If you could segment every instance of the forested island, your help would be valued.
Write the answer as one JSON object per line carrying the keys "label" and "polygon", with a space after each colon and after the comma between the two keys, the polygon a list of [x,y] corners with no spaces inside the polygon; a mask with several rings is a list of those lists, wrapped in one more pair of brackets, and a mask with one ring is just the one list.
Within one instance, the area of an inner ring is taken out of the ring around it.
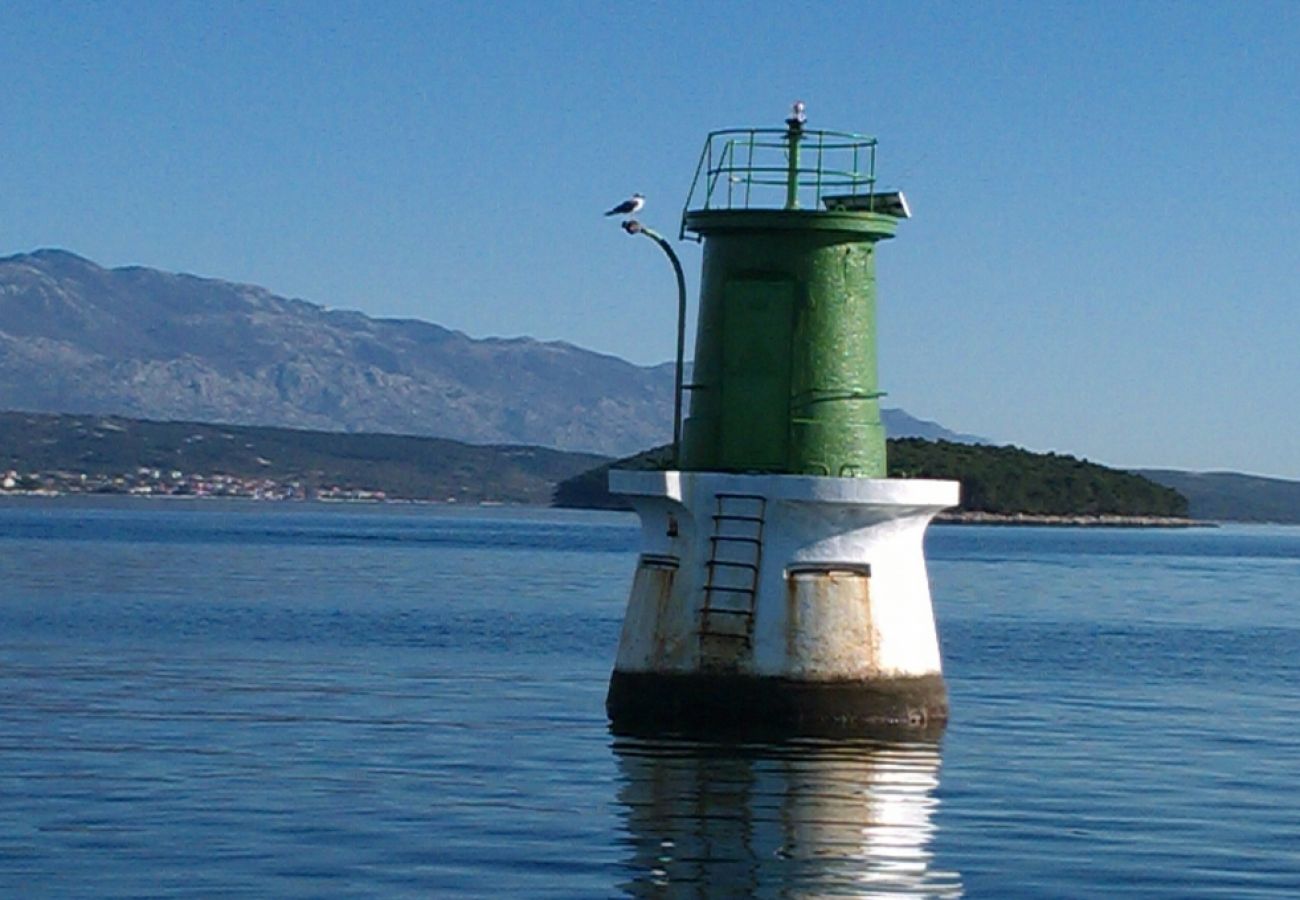
{"label": "forested island", "polygon": [[890,477],[956,480],[962,483],[962,501],[958,512],[976,520],[983,516],[1083,517],[1184,520],[1189,517],[1189,501],[1177,491],[1131,472],[1113,469],[1068,455],[1035,453],[1017,447],[965,444],[911,439],[889,441],[888,456]]}
{"label": "forested island", "polygon": [[[1112,469],[1067,455],[1033,453],[1020,448],[906,438],[888,441],[889,477],[955,480],[962,483],[962,506],[940,517],[949,521],[990,522],[1043,522],[1065,524],[1138,524],[1167,525],[1190,524],[1188,501],[1181,493],[1133,473]],[[624,500],[607,492],[606,484],[609,467],[649,469],[666,467],[670,457],[667,447],[663,447],[591,469],[556,485],[555,505],[619,509],[628,508]]]}

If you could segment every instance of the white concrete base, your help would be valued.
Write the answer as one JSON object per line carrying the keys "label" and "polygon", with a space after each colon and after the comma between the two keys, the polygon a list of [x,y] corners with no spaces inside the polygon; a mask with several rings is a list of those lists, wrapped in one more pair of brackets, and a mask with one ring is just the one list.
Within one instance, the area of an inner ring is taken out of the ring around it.
{"label": "white concrete base", "polygon": [[[609,487],[632,501],[642,521],[642,552],[631,592],[617,656],[614,681],[645,683],[646,676],[663,676],[699,691],[697,676],[724,678],[750,686],[774,680],[804,695],[808,686],[868,685],[873,692],[891,683],[941,685],[941,663],[922,546],[925,527],[937,512],[958,502],[959,485],[953,482],[665,471],[613,471]],[[618,704],[612,684],[609,710],[627,705],[627,690]]]}

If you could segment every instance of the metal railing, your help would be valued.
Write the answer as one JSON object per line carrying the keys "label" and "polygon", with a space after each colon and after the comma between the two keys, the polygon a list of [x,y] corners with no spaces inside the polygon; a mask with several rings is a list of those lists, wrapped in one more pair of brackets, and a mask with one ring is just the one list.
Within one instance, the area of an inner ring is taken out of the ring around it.
{"label": "metal railing", "polygon": [[[875,193],[876,139],[855,133],[804,129],[798,120],[791,119],[787,128],[724,129],[708,134],[683,212],[680,237],[687,237],[686,215],[692,210],[778,208],[791,209],[807,208],[819,209],[826,196],[871,196]],[[870,210],[870,203],[856,208]]]}

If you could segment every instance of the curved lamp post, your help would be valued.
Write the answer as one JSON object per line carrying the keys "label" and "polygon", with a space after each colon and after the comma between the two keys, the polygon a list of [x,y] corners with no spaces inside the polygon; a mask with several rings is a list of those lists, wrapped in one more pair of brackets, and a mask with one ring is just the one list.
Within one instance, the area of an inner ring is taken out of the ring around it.
{"label": "curved lamp post", "polygon": [[654,230],[646,227],[633,218],[622,223],[623,228],[629,235],[642,234],[656,242],[668,257],[673,267],[678,287],[678,310],[674,397],[673,430],[673,466],[680,467],[681,427],[681,413],[683,386],[686,302],[686,291],[684,275],[680,261],[668,241]]}

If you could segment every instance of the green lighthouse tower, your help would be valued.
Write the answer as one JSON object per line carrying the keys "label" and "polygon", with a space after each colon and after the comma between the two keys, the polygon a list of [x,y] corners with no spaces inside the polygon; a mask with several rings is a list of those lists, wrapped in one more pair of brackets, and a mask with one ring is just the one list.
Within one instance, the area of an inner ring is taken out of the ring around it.
{"label": "green lighthouse tower", "polygon": [[807,130],[801,103],[782,128],[718,130],[708,135],[682,218],[680,237],[701,240],[704,253],[689,409],[672,471],[610,471],[610,489],[629,498],[642,519],[642,546],[606,703],[614,726],[633,729],[757,725],[788,730],[930,728],[946,720],[947,704],[921,540],[932,516],[959,500],[954,482],[888,479],[877,372],[875,249],[910,214],[902,194],[876,189],[876,140],[860,134]]}
{"label": "green lighthouse tower", "polygon": [[[710,134],[681,229],[705,242],[690,414],[685,424],[681,463],[683,469],[883,478],[886,474],[885,435],[880,419],[876,351],[874,255],[877,242],[892,237],[904,207],[901,194],[876,195],[874,172],[875,140],[859,135],[823,131],[805,132],[801,114],[794,115],[783,130],[722,131]],[[784,203],[776,209],[750,205],[774,181],[784,192]],[[806,153],[817,179],[807,185],[799,159]],[[776,153],[788,159],[764,166],[762,158]],[[703,208],[689,208],[698,191],[703,193]],[[799,205],[805,193],[811,206]]]}

